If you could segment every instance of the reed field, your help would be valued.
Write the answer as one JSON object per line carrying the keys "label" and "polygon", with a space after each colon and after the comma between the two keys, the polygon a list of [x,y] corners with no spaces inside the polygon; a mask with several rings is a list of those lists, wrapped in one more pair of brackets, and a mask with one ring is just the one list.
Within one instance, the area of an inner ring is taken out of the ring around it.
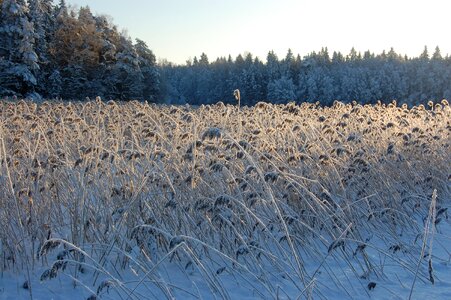
{"label": "reed field", "polygon": [[220,104],[199,107],[154,105],[143,102],[102,102],[99,98],[89,102],[0,102],[0,279],[0,299],[363,299],[415,299],[425,296],[440,298],[451,297],[451,222],[448,216],[451,203],[451,110],[447,101],[409,107],[395,103],[368,105],[335,103],[330,108],[311,103],[278,105],[260,102],[252,108]]}

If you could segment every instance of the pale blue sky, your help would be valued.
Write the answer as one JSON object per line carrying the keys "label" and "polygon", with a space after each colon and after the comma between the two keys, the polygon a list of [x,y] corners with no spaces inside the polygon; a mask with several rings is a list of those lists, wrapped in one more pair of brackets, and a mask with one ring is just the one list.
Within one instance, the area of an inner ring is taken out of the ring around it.
{"label": "pale blue sky", "polygon": [[379,53],[393,46],[397,52],[411,56],[418,56],[426,44],[432,53],[436,45],[440,46],[442,54],[451,53],[451,25],[450,20],[451,0],[430,0],[426,1],[410,0],[288,0],[132,0],[125,1],[107,0],[67,0],[71,4],[81,6],[89,5],[93,13],[110,15],[119,28],[127,29],[131,37],[143,39],[159,58],[165,58],[172,62],[183,63],[188,59],[205,52],[211,61],[220,56],[231,54],[234,58],[239,54],[248,51],[264,60],[269,50],[274,50],[280,58],[284,57],[288,48],[302,56],[312,51],[318,51],[323,47],[327,46],[331,54],[335,49],[346,55],[353,46],[359,51],[369,50]]}

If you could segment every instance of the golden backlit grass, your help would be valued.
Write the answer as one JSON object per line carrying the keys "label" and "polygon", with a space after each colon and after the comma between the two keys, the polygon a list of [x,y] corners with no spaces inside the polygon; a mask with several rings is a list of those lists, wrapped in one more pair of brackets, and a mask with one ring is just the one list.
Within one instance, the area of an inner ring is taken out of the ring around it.
{"label": "golden backlit grass", "polygon": [[[0,102],[0,210],[1,270],[32,268],[48,265],[55,276],[62,269],[47,261],[47,253],[54,247],[65,248],[58,260],[83,261],[88,252],[96,272],[109,279],[107,260],[121,270],[137,263],[145,275],[159,261],[167,258],[168,253],[184,266],[189,263],[196,265],[214,291],[225,298],[229,293],[213,274],[232,266],[252,275],[265,291],[249,284],[256,294],[276,296],[276,288],[267,272],[267,265],[284,273],[300,294],[309,293],[320,295],[325,285],[320,282],[312,292],[309,287],[328,256],[336,256],[347,264],[355,276],[369,279],[382,276],[383,271],[365,252],[369,245],[400,264],[408,272],[415,273],[421,241],[413,239],[424,231],[421,221],[428,216],[433,191],[436,190],[435,227],[446,218],[451,194],[450,109],[446,100],[440,103],[410,108],[388,104],[364,105],[335,103],[331,108],[310,104],[273,105],[260,102],[253,108],[228,106],[221,104],[196,108],[152,105],[138,102],[118,103],[96,101],[84,103],[60,103]],[[203,264],[199,257],[217,254],[222,260]],[[162,283],[156,284],[165,296],[171,297],[171,289]],[[317,262],[317,272],[307,271],[306,262]],[[337,277],[331,275],[332,283],[349,293]],[[400,234],[413,237],[409,245],[401,243]],[[133,297],[134,291],[123,287],[124,293]],[[404,251],[403,258],[395,257],[398,251]]]}

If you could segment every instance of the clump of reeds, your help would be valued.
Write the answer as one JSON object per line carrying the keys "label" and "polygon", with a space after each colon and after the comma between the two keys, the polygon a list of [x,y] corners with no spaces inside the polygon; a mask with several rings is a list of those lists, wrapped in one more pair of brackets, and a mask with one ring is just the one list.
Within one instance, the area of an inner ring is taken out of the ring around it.
{"label": "clump of reeds", "polygon": [[[434,281],[433,261],[425,270],[417,260],[425,244],[407,245],[398,235],[413,237],[424,233],[422,219],[429,214],[429,199],[434,190],[436,209],[426,223],[430,227],[439,228],[447,215],[449,190],[449,106],[446,100],[428,106],[398,107],[396,103],[369,105],[334,103],[332,107],[322,107],[317,103],[276,105],[260,102],[254,107],[240,107],[236,117],[233,106],[221,104],[194,109],[190,107],[162,106],[134,101],[126,103],[97,100],[84,103],[56,103],[2,102],[0,106],[0,234],[2,262],[0,271],[40,268],[42,280],[52,280],[64,273],[93,295],[101,296],[108,291],[124,298],[171,298],[189,295],[200,298],[196,289],[185,291],[167,276],[165,270],[175,266],[187,278],[194,274],[203,278],[208,289],[207,297],[229,297],[230,280],[234,280],[251,294],[264,298],[276,298],[286,290],[296,291],[296,297],[308,293],[320,297],[338,285],[344,295],[353,293],[344,286],[351,275],[369,281],[363,286],[375,293],[379,286],[371,283],[384,275],[378,258],[404,268],[416,278]],[[345,270],[325,270],[331,260],[342,261],[352,274]],[[120,279],[123,271],[137,277],[133,285]],[[32,289],[32,280],[27,280],[27,288]],[[325,280],[334,285],[330,288],[324,284]],[[240,106],[240,94],[234,92]],[[287,280],[277,282],[281,275]]]}

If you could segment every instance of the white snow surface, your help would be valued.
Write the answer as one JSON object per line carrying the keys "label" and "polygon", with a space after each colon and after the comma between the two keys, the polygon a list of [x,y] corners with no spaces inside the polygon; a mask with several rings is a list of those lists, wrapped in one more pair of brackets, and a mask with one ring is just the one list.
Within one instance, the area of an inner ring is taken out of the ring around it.
{"label": "white snow surface", "polygon": [[[413,246],[403,246],[400,250],[388,249],[381,239],[376,240],[371,234],[364,253],[379,263],[373,266],[375,271],[370,274],[360,274],[358,256],[363,254],[357,253],[352,264],[354,270],[344,261],[340,247],[329,252],[326,248],[322,254],[323,260],[303,258],[303,264],[310,284],[306,290],[300,292],[296,280],[297,274],[287,274],[295,280],[290,280],[286,273],[264,264],[266,259],[261,259],[261,264],[248,272],[244,268],[220,258],[212,256],[199,257],[199,262],[190,261],[185,255],[178,255],[165,258],[152,269],[153,275],[146,277],[136,264],[129,262],[125,268],[121,268],[119,261],[116,266],[104,267],[110,271],[109,276],[102,274],[97,277],[92,265],[85,259],[85,273],[75,272],[76,268],[69,263],[64,271],[60,270],[55,278],[40,281],[41,276],[52,264],[61,247],[52,250],[47,258],[30,270],[31,285],[33,299],[87,299],[94,294],[99,299],[162,299],[166,298],[185,299],[277,299],[408,299],[413,285],[416,269],[412,269],[418,262],[423,237],[413,237],[400,234],[400,244]],[[451,299],[451,221],[447,218],[440,222],[434,229],[432,249],[433,285],[429,279],[428,267],[430,244],[428,240],[413,289],[412,299]],[[27,280],[27,271],[3,271],[0,275],[0,299],[30,299],[30,291],[22,286]],[[216,290],[205,279],[205,270],[209,271],[211,282],[219,283],[223,290]],[[167,294],[163,293],[149,278],[153,278],[168,287]],[[267,280],[278,289],[269,290],[261,283]],[[416,251],[412,257],[418,256],[417,262],[409,261],[407,254]],[[97,290],[103,281],[112,284],[99,291]],[[129,255],[139,256],[138,249],[133,249]],[[370,290],[369,283],[376,283],[375,287]],[[238,262],[243,264],[245,258],[239,257]],[[294,264],[294,261],[284,260],[288,264]],[[411,241],[416,239],[416,245]]]}

